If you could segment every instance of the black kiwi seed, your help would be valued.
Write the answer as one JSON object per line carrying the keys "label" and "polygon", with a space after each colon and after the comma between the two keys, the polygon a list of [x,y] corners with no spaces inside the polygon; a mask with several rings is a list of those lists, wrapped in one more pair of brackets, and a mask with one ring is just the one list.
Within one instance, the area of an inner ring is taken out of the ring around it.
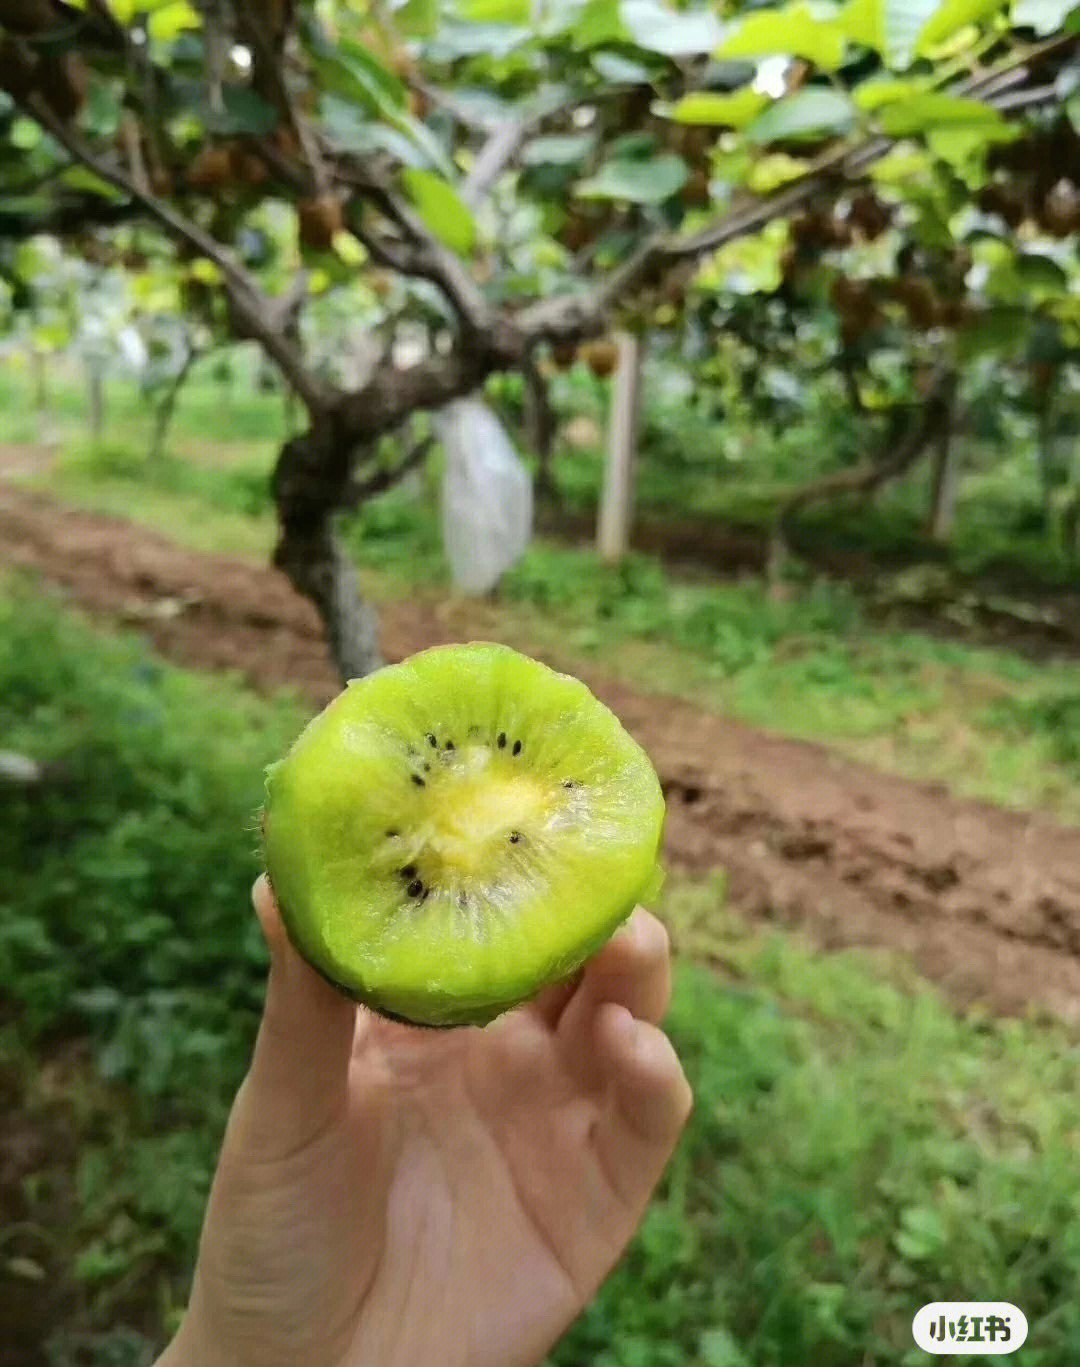
{"label": "black kiwi seed", "polygon": [[454,744],[451,740],[447,740],[444,745],[444,749],[447,751],[453,751],[455,748]]}
{"label": "black kiwi seed", "polygon": [[421,787],[427,786],[423,777],[418,774],[413,774],[411,777],[414,784]]}
{"label": "black kiwi seed", "polygon": [[509,840],[511,844],[516,844],[520,842],[522,838],[520,832],[512,832],[509,836]]}
{"label": "black kiwi seed", "polygon": [[573,780],[564,781],[562,786],[566,789],[572,789],[577,786]]}
{"label": "black kiwi seed", "polygon": [[430,763],[426,762],[422,766],[425,773],[431,773],[431,767]]}
{"label": "black kiwi seed", "polygon": [[417,872],[416,865],[410,864],[401,868],[400,872],[402,876],[410,880],[414,878]]}
{"label": "black kiwi seed", "polygon": [[520,740],[516,740],[512,748],[512,753],[515,757],[520,754],[522,750],[522,743]]}
{"label": "black kiwi seed", "polygon": [[438,743],[434,734],[428,733],[426,738],[432,748],[438,748]]}
{"label": "black kiwi seed", "polygon": [[505,732],[500,732],[497,738],[497,744],[499,748],[505,748],[507,741],[507,737]]}
{"label": "black kiwi seed", "polygon": [[408,885],[407,892],[410,897],[417,897],[423,892],[424,886],[420,880],[416,879]]}
{"label": "black kiwi seed", "polygon": [[386,837],[392,839],[398,837],[399,833],[396,829],[391,829],[386,831]]}

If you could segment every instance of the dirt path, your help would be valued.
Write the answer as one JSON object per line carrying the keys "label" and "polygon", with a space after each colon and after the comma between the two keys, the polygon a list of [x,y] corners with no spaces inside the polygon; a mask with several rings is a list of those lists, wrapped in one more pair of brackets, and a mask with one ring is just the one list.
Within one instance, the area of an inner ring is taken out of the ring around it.
{"label": "dirt path", "polygon": [[[999,1012],[1016,1013],[1033,1004],[1080,1022],[1080,833],[1043,818],[955,799],[941,787],[884,775],[810,744],[770,736],[669,697],[643,695],[594,671],[578,671],[649,750],[669,797],[668,858],[686,870],[727,869],[731,901],[748,919],[800,926],[825,948],[862,945],[900,948],[961,1006],[980,999]],[[196,555],[134,525],[67,509],[0,482],[0,565],[35,568],[96,614],[142,627],[164,655],[193,667],[238,669],[261,690],[291,684],[320,705],[338,688],[315,615],[278,572],[223,557]],[[483,606],[441,603],[417,598],[385,612],[383,652],[394,660],[430,644],[490,634]]]}

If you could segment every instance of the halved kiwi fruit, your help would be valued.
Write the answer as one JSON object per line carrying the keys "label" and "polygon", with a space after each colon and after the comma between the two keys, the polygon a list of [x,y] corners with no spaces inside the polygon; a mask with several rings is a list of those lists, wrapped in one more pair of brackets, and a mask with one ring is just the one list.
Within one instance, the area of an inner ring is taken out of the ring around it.
{"label": "halved kiwi fruit", "polygon": [[482,1024],[573,972],[607,940],[640,899],[658,890],[665,804],[657,776],[646,754],[583,683],[499,644],[474,643],[432,648],[350,684],[307,726],[284,759],[268,768],[262,823],[266,869],[291,940],[306,961],[346,993],[388,1016],[423,1025]]}

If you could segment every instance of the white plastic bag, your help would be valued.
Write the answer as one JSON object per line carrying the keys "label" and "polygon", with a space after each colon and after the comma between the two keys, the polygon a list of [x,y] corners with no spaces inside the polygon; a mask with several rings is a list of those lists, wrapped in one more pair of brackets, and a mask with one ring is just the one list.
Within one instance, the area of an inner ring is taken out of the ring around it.
{"label": "white plastic bag", "polygon": [[481,595],[490,591],[526,550],[532,535],[533,500],[531,479],[497,417],[482,401],[462,398],[446,406],[436,418],[436,430],[446,452],[446,466],[442,489],[443,542],[454,586],[467,594]]}

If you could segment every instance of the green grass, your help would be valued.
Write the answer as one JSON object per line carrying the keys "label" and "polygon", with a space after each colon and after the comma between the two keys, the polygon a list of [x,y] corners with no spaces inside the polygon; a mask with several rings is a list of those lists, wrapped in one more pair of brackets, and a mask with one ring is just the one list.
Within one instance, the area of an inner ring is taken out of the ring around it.
{"label": "green grass", "polygon": [[[10,1133],[40,1136],[30,1167],[0,1204],[0,1312],[47,1339],[49,1367],[142,1367],[176,1323],[184,1302],[202,1210],[227,1108],[242,1075],[260,1007],[266,957],[247,898],[257,861],[252,826],[265,762],[281,753],[309,711],[293,699],[260,700],[230,678],[197,676],[160,662],[136,636],[103,634],[27,580],[5,580],[0,598],[0,730],[6,746],[64,764],[64,781],[43,798],[6,801],[0,844],[0,1084]],[[677,988],[669,1026],[697,1096],[690,1127],[630,1253],[551,1359],[552,1367],[805,1367],[914,1367],[910,1318],[929,1299],[1011,1299],[1029,1315],[1028,1367],[1052,1367],[1080,1355],[1075,1144],[1080,1128],[1080,1040],[1062,1026],[954,1015],[903,960],[868,953],[816,954],[794,936],[751,933],[725,910],[722,877],[697,883],[673,880],[659,903],[678,950]],[[19,1361],[45,1362],[35,1338]],[[5,1320],[5,1345],[19,1346],[14,1327]]]}

